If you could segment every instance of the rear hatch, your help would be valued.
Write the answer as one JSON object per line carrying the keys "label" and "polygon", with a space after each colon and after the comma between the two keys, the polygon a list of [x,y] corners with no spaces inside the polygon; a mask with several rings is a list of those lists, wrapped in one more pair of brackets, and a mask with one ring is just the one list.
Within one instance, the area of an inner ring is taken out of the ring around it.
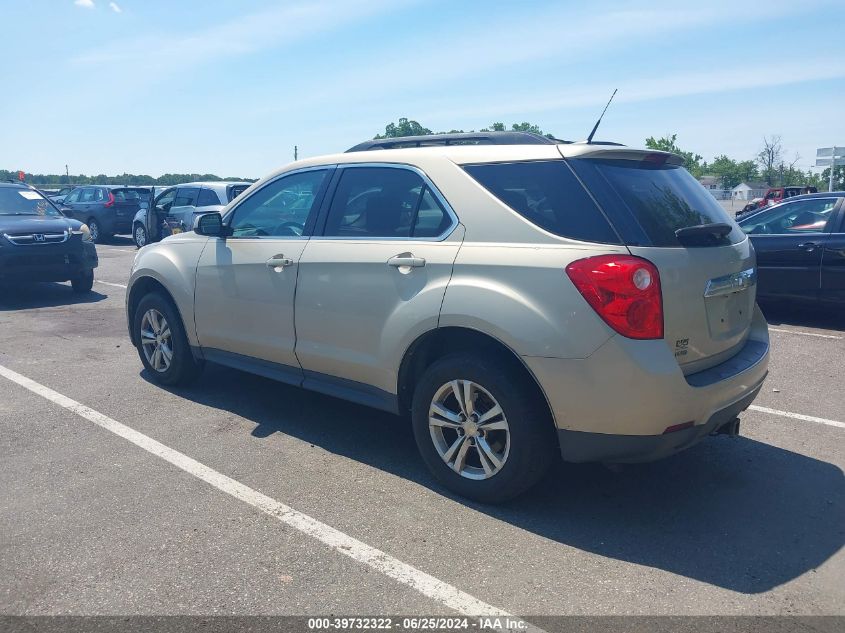
{"label": "rear hatch", "polygon": [[133,219],[135,215],[142,207],[145,209],[149,202],[149,190],[141,188],[136,188],[123,187],[112,189],[110,193],[114,196],[114,202],[113,206],[116,216],[122,219]]}
{"label": "rear hatch", "polygon": [[613,148],[592,152],[566,160],[595,198],[633,255],[648,259],[658,268],[663,298],[665,340],[685,374],[693,373],[727,360],[742,348],[750,331],[756,296],[755,256],[749,240],[718,202],[681,166],[679,157],[671,154]]}

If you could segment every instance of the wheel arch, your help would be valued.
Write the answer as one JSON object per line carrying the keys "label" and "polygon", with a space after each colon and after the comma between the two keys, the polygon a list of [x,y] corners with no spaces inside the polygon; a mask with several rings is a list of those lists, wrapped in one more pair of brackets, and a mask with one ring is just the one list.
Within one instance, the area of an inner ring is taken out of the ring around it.
{"label": "wheel arch", "polygon": [[537,378],[517,353],[496,337],[476,329],[460,326],[446,326],[429,330],[413,341],[406,351],[400,364],[397,382],[397,393],[399,412],[406,415],[410,410],[415,386],[422,375],[431,364],[449,353],[466,352],[482,355],[491,355],[503,360],[523,376],[545,405],[553,425],[555,420],[553,411],[546,395]]}
{"label": "wheel arch", "polygon": [[184,316],[172,294],[161,281],[152,276],[139,276],[131,285],[127,297],[127,318],[131,342],[137,347],[139,343],[136,333],[133,326],[136,312],[139,305],[144,296],[154,292],[162,294],[174,307],[182,322],[183,328],[187,329]]}

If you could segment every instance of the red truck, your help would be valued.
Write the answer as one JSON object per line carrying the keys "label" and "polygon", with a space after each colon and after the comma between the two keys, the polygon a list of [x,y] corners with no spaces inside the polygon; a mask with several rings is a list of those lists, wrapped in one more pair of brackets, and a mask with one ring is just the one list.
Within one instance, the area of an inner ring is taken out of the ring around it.
{"label": "red truck", "polygon": [[784,187],[777,187],[769,188],[763,198],[755,199],[745,206],[737,215],[748,213],[757,209],[764,208],[781,202],[788,198],[799,195],[818,192],[817,188],[813,186],[788,186]]}

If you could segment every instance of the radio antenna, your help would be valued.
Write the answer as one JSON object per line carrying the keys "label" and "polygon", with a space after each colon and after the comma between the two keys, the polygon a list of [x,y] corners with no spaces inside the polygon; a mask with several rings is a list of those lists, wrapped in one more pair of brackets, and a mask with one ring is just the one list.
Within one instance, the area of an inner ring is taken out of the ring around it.
{"label": "radio antenna", "polygon": [[614,90],[610,98],[600,116],[593,128],[586,141],[589,144],[592,140],[601,122],[603,117],[614,97],[618,89],[614,89]]}

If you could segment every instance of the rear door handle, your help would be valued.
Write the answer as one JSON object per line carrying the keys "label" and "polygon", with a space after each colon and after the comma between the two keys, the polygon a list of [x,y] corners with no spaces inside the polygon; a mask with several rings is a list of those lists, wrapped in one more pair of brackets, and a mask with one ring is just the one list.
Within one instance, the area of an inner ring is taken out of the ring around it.
{"label": "rear door handle", "polygon": [[426,260],[420,257],[400,255],[402,256],[395,256],[390,258],[386,263],[390,266],[399,268],[402,267],[411,267],[413,268],[425,266]]}
{"label": "rear door handle", "polygon": [[797,247],[806,250],[807,252],[811,252],[820,246],[818,243],[814,242],[808,242],[800,244]]}
{"label": "rear door handle", "polygon": [[266,265],[270,268],[276,269],[280,268],[284,268],[293,265],[294,261],[290,258],[288,258],[283,255],[279,254],[272,257],[266,261]]}

